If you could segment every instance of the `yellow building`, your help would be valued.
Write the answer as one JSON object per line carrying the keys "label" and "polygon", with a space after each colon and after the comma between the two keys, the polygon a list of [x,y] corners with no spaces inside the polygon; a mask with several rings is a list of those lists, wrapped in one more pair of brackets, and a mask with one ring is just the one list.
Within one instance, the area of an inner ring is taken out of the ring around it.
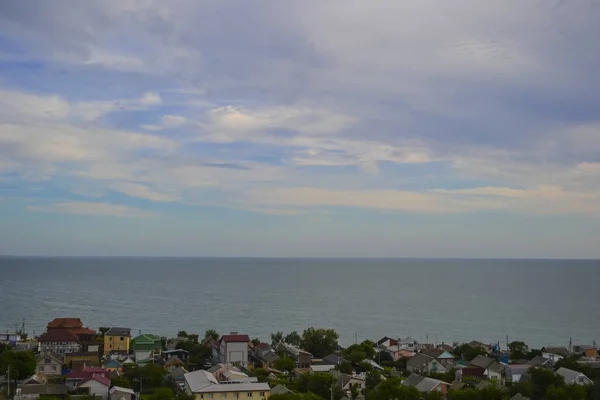
{"label": "yellow building", "polygon": [[265,400],[269,398],[270,394],[270,388],[268,383],[248,382],[232,383],[234,382],[219,383],[215,377],[209,371],[199,370],[184,374],[186,385],[186,391],[190,394],[194,394],[195,399],[210,400]]}
{"label": "yellow building", "polygon": [[74,352],[70,353],[64,354],[64,362],[67,366],[72,367],[73,363],[84,364],[89,367],[94,366],[100,366],[99,359],[99,352]]}
{"label": "yellow building", "polygon": [[112,352],[129,353],[130,345],[130,341],[131,337],[130,328],[126,328],[112,327],[104,334],[104,354],[108,354]]}

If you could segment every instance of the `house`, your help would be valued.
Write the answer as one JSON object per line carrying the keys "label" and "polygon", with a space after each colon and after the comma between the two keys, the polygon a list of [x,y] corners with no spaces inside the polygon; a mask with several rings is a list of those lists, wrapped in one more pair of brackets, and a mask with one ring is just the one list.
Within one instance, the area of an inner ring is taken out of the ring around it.
{"label": "house", "polygon": [[414,373],[428,373],[426,374],[435,373],[443,373],[449,370],[441,362],[434,358],[422,353],[417,353],[414,357],[410,358],[407,363],[407,371]]}
{"label": "house", "polygon": [[162,340],[160,336],[152,334],[144,334],[140,335],[133,339],[132,346],[134,351],[136,362],[138,363],[143,360],[153,359],[155,355],[160,355],[162,351]]}
{"label": "house", "polygon": [[110,384],[110,378],[99,375],[94,375],[88,379],[82,381],[77,387],[78,393],[85,392],[86,394],[95,396],[97,398],[99,397],[103,400],[108,400]]}
{"label": "house", "polygon": [[385,336],[383,338],[376,342],[376,346],[379,347],[388,347],[397,346],[397,340]]}
{"label": "house", "polygon": [[372,368],[381,371],[385,371],[385,368],[383,367],[373,360],[369,359],[364,359],[363,362],[370,365]]}
{"label": "house", "polygon": [[468,343],[470,347],[477,347],[483,350],[487,353],[489,354],[492,350],[492,346],[486,344],[482,342],[474,340]]}
{"label": "house", "polygon": [[340,372],[336,370],[331,370],[330,372],[337,380],[337,386],[345,392],[351,392],[355,387],[359,392],[366,387],[365,382],[365,377],[361,375],[351,375]]}
{"label": "house", "polygon": [[37,373],[46,376],[60,376],[62,372],[63,361],[59,358],[55,356],[50,354],[42,355],[37,357]]}
{"label": "house", "polygon": [[213,343],[213,361],[219,363],[230,363],[237,362],[246,368],[248,365],[248,344],[250,340],[248,335],[241,335],[236,332],[233,332],[228,335],[223,335],[218,342]]}
{"label": "house", "polygon": [[393,360],[396,361],[404,357],[409,358],[413,357],[416,353],[412,351],[406,349],[398,348],[397,346],[394,346],[390,347],[383,347],[381,351],[385,351],[389,353],[391,355]]}
{"label": "house", "polygon": [[595,346],[589,345],[576,345],[572,347],[575,354],[581,354],[582,356],[587,358],[594,359],[598,358],[598,349],[595,348]]}
{"label": "house", "polygon": [[412,374],[401,383],[405,386],[415,387],[420,393],[441,392],[443,397],[445,399],[450,386],[450,384],[440,380],[422,376],[416,374]]}
{"label": "house", "polygon": [[288,344],[281,341],[275,348],[275,352],[283,353],[293,359],[296,363],[299,368],[307,368],[310,366],[313,357],[311,353],[297,347]]}
{"label": "house", "polygon": [[114,386],[110,388],[109,393],[109,400],[134,400],[135,398],[135,393],[132,389],[120,387],[118,386]]}
{"label": "house", "polygon": [[173,357],[175,357],[185,363],[188,361],[189,354],[187,350],[181,349],[175,349],[173,350],[168,350],[163,352],[163,358],[166,362],[167,361]]}
{"label": "house", "polygon": [[335,365],[322,365],[314,364],[316,365],[311,365],[309,368],[310,372],[314,373],[317,372],[329,372],[335,369]]}
{"label": "house", "polygon": [[130,328],[112,327],[105,333],[104,338],[104,355],[114,352],[129,353],[130,348],[131,330]]}
{"label": "house", "polygon": [[469,362],[470,365],[484,369],[484,375],[490,379],[496,379],[501,380],[504,367],[495,360],[489,357],[479,355]]}
{"label": "house", "polygon": [[77,336],[67,330],[49,330],[38,339],[38,349],[39,353],[44,355],[49,354],[56,354],[61,355],[69,353],[78,352],[80,349],[79,340]]}
{"label": "house", "polygon": [[420,352],[423,354],[436,359],[443,365],[448,369],[453,368],[456,364],[456,360],[454,356],[449,352],[445,350],[438,348],[432,348],[428,349],[425,349]]}
{"label": "house", "polygon": [[317,363],[320,365],[340,365],[346,362],[348,362],[347,360],[335,354],[331,354],[324,357],[323,358],[320,362]]}
{"label": "house", "polygon": [[224,364],[220,363],[213,366],[206,371],[208,372],[214,376],[218,381],[224,381],[228,379],[224,376],[224,372],[230,371],[241,372],[241,370],[231,364]]}
{"label": "house", "polygon": [[119,372],[119,373],[123,371],[123,365],[116,360],[114,359],[110,359],[105,362],[104,367],[104,368],[110,372],[114,371]]}
{"label": "house", "polygon": [[82,322],[79,318],[56,318],[47,324],[47,331],[68,331],[78,337],[78,342],[82,351],[91,351],[88,347],[96,345],[95,339],[96,335],[96,331],[84,326]]}
{"label": "house", "polygon": [[550,367],[552,363],[549,359],[542,356],[536,356],[533,358],[528,362],[531,366],[536,367],[541,367],[545,368],[546,367]]}
{"label": "house", "polygon": [[94,377],[100,377],[110,379],[110,373],[107,369],[95,367],[87,368],[82,369],[84,370],[71,372],[65,375],[66,384],[69,391],[76,391],[79,386],[83,383]]}
{"label": "house", "polygon": [[418,342],[414,339],[410,337],[407,337],[403,339],[399,339],[397,342],[397,346],[401,349],[405,349],[413,351],[416,351],[418,347]]}
{"label": "house", "polygon": [[528,364],[513,364],[511,365],[505,365],[504,370],[507,381],[511,382],[516,383],[520,381],[522,375],[526,373],[532,366]]}
{"label": "house", "polygon": [[89,367],[96,367],[100,366],[99,353],[97,352],[92,352],[86,351],[88,352],[76,352],[65,354],[64,359],[65,364],[70,368],[72,368],[74,364],[78,363],[79,364],[84,364]]}
{"label": "house", "polygon": [[477,367],[468,367],[464,368],[459,368],[455,373],[455,381],[461,382],[464,377],[468,377],[478,379],[482,379],[486,378],[485,372],[487,371],[483,368]]}
{"label": "house", "polygon": [[454,347],[453,347],[442,342],[442,343],[436,346],[436,348],[441,349],[450,353],[451,353],[454,351]]}
{"label": "house", "polygon": [[207,371],[201,370],[189,372],[184,375],[185,381],[185,389],[188,394],[194,394],[197,399],[226,399],[245,400],[249,399],[256,400],[267,399],[270,395],[270,388],[268,383],[260,383],[256,382],[246,383],[219,383],[215,377]]}
{"label": "house", "polygon": [[553,364],[571,355],[570,351],[565,347],[543,347],[542,350],[542,356],[545,358],[550,360],[551,364]]}
{"label": "house", "polygon": [[586,385],[592,385],[593,381],[585,375],[583,373],[562,367],[554,373],[563,377],[565,384]]}

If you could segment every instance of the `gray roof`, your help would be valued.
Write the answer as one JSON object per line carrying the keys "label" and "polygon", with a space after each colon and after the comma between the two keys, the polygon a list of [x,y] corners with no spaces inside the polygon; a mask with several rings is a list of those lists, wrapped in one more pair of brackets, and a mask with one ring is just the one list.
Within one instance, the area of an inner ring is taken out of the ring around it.
{"label": "gray roof", "polygon": [[426,348],[422,350],[421,353],[426,355],[430,357],[436,358],[442,355],[445,351],[445,350],[438,348]]}
{"label": "gray roof", "polygon": [[562,367],[555,372],[555,373],[563,377],[566,384],[569,384],[576,380],[575,379],[581,375],[585,375],[577,371],[576,371]]}
{"label": "gray roof", "polygon": [[27,385],[19,385],[18,388],[21,389],[21,393],[25,395],[26,394],[55,395],[61,395],[67,393],[67,388],[65,384],[31,384]]}
{"label": "gray roof", "polygon": [[202,370],[197,371],[189,372],[184,375],[187,387],[194,393],[199,392],[209,386],[212,386],[218,384],[217,379],[210,372]]}
{"label": "gray roof", "polygon": [[423,392],[429,392],[431,391],[440,384],[449,385],[449,384],[445,382],[440,380],[421,376],[416,374],[412,374],[402,382],[402,385],[415,387],[418,391]]}
{"label": "gray roof", "polygon": [[478,355],[472,360],[471,360],[469,364],[474,365],[481,368],[487,369],[491,364],[495,362],[495,360],[486,356]]}
{"label": "gray roof", "polygon": [[416,374],[413,373],[407,378],[401,383],[405,386],[415,386],[425,378],[423,376]]}
{"label": "gray roof", "polygon": [[505,371],[509,374],[522,374],[526,372],[530,367],[531,369],[531,365],[527,364],[514,364],[512,365],[506,365],[505,367]]}
{"label": "gray roof", "polygon": [[488,366],[488,369],[493,372],[497,372],[499,373],[503,371],[505,366],[495,361]]}
{"label": "gray roof", "polygon": [[115,327],[111,327],[105,334],[105,336],[130,336],[131,329],[129,328]]}
{"label": "gray roof", "polygon": [[338,365],[343,363],[347,360],[334,354],[330,354],[330,355],[325,356],[319,364],[324,365]]}
{"label": "gray roof", "polygon": [[271,395],[280,394],[292,393],[292,391],[288,389],[284,386],[280,384],[276,386],[271,389]]}
{"label": "gray roof", "polygon": [[549,362],[549,359],[546,358],[541,356],[536,356],[530,360],[529,363],[530,364],[534,366],[540,366],[544,365]]}
{"label": "gray roof", "polygon": [[544,347],[542,350],[543,352],[548,353],[561,355],[567,358],[570,354],[569,350],[565,347]]}
{"label": "gray roof", "polygon": [[429,356],[422,353],[418,353],[407,361],[407,366],[408,366],[419,369],[425,368],[428,363],[434,359],[434,358]]}
{"label": "gray roof", "polygon": [[109,392],[111,395],[114,394],[115,391],[122,393],[128,393],[134,395],[135,395],[135,393],[132,389],[116,386],[112,386],[114,387],[110,388]]}
{"label": "gray roof", "polygon": [[327,364],[328,365],[311,365],[310,368],[313,372],[328,372],[335,368],[335,367],[336,366]]}
{"label": "gray roof", "polygon": [[260,391],[270,391],[269,383],[250,383],[246,382],[240,383],[228,383],[220,384],[214,376],[210,372],[202,370],[190,372],[184,375],[187,386],[192,393],[215,392],[230,392],[237,391],[241,392]]}

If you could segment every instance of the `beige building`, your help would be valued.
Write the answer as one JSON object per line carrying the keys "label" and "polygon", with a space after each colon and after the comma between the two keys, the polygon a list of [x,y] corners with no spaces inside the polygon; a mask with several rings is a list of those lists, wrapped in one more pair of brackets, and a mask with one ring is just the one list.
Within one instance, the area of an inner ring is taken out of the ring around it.
{"label": "beige building", "polygon": [[225,400],[257,400],[268,399],[270,395],[270,388],[268,383],[249,382],[237,383],[220,383],[210,372],[202,370],[198,370],[184,374],[186,391],[190,394],[194,394],[196,399]]}

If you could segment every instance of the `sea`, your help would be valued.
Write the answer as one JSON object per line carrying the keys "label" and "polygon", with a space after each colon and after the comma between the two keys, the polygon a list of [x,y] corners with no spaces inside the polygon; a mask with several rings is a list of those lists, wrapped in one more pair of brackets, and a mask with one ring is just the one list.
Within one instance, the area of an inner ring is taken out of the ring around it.
{"label": "sea", "polygon": [[216,329],[219,333],[239,332],[268,341],[271,332],[282,331],[286,333],[311,327],[336,329],[340,336],[340,344],[345,345],[366,339],[377,340],[383,336],[412,338],[427,343],[449,343],[476,340],[506,346],[506,340],[523,340],[531,347],[556,345],[600,343],[600,260],[392,259],[174,258],[54,258],[0,257],[0,332],[21,328],[23,322],[29,335],[41,335],[48,322],[57,317],[78,317],[89,327],[111,326],[130,327],[133,335],[151,333],[173,337],[180,330],[202,334],[208,329]]}

